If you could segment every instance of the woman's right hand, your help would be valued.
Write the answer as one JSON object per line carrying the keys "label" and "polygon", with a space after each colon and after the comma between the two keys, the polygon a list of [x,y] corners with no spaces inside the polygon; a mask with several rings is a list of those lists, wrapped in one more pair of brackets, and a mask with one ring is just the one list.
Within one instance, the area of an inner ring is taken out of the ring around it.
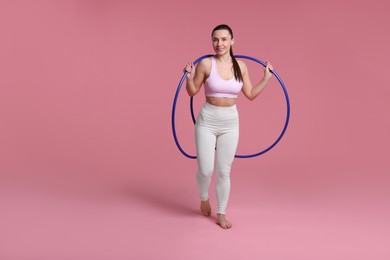
{"label": "woman's right hand", "polygon": [[184,67],[183,72],[188,72],[187,77],[188,78],[189,78],[193,79],[195,72],[195,65],[191,62],[189,63],[187,63],[185,69]]}

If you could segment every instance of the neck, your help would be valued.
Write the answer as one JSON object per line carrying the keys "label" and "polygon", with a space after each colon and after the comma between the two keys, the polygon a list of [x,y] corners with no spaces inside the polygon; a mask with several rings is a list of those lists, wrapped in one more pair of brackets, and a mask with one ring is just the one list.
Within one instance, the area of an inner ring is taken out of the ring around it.
{"label": "neck", "polygon": [[226,54],[218,56],[217,54],[216,57],[217,59],[226,63],[230,63],[232,59],[229,53],[226,53]]}

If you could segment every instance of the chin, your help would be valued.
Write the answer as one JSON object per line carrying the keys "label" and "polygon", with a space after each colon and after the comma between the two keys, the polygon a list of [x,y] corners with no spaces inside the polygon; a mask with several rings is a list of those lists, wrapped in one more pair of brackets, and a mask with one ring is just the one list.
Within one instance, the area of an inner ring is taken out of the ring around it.
{"label": "chin", "polygon": [[216,51],[214,52],[218,55],[223,55],[228,53],[228,52],[224,50],[225,51]]}

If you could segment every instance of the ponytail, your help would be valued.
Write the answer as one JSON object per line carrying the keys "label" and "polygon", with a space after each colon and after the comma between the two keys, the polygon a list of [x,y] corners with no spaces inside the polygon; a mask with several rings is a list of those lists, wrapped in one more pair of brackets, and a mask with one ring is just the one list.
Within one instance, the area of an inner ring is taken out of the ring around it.
{"label": "ponytail", "polygon": [[232,45],[230,48],[230,54],[232,59],[234,75],[235,79],[240,82],[243,82],[243,78],[241,70],[239,65],[235,57],[234,56],[232,48]]}

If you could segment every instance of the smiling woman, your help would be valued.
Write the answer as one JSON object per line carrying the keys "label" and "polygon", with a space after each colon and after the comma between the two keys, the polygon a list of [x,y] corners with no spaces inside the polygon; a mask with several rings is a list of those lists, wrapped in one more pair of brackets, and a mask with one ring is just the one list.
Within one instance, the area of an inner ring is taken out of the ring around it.
{"label": "smiling woman", "polygon": [[216,174],[217,215],[217,222],[222,228],[227,229],[232,227],[231,222],[227,220],[225,216],[230,190],[230,172],[237,148],[239,136],[239,118],[236,103],[240,90],[250,100],[254,100],[263,90],[272,76],[272,66],[267,62],[264,68],[264,76],[257,85],[252,85],[246,64],[242,61],[237,61],[233,54],[232,46],[234,42],[232,29],[228,25],[222,24],[214,28],[212,32],[212,42],[215,55],[201,60],[196,67],[193,63],[188,63],[184,69],[187,73],[186,90],[191,97],[198,93],[204,84],[206,101],[197,118],[195,128],[195,138],[198,167],[196,176],[201,203],[200,210],[206,216],[211,216],[211,208],[208,195],[209,186],[214,166],[214,157],[216,157],[216,164],[215,168]]}

